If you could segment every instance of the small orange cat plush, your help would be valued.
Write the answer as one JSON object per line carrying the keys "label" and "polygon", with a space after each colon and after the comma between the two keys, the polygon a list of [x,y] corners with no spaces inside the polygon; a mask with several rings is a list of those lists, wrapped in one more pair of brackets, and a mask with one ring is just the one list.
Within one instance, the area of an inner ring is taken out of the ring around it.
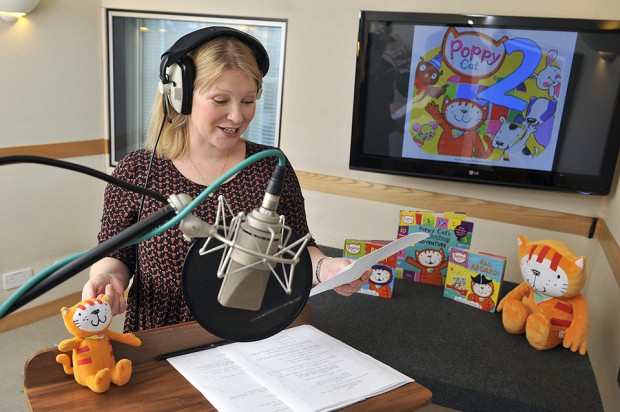
{"label": "small orange cat plush", "polygon": [[584,255],[577,257],[568,246],[562,242],[550,240],[530,241],[523,236],[518,235],[518,252],[523,282],[505,296],[498,305],[497,312],[503,312],[502,319],[506,331],[515,334],[525,334],[530,345],[539,350],[552,349],[562,342],[564,347],[569,348],[574,352],[578,351],[583,356],[586,352],[589,330],[589,317],[587,303],[581,292],[586,280]]}
{"label": "small orange cat plush", "polygon": [[57,354],[56,361],[62,364],[65,374],[73,374],[78,383],[89,388],[96,393],[108,391],[111,382],[120,387],[124,385],[130,380],[133,365],[129,359],[123,359],[116,363],[114,358],[111,341],[117,341],[133,346],[141,346],[141,340],[132,334],[123,334],[107,330],[112,320],[112,312],[107,296],[101,298],[85,300],[70,308],[62,307],[61,312],[65,326],[75,338],[63,340],[57,347],[62,352],[72,351],[72,358],[65,354]]}

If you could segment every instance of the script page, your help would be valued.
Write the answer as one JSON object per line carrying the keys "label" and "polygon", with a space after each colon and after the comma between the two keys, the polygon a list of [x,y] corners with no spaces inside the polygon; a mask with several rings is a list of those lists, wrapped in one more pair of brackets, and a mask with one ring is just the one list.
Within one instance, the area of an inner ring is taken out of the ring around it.
{"label": "script page", "polygon": [[249,411],[266,412],[287,412],[292,410],[267,389],[243,370],[240,366],[233,361],[216,347],[214,348],[179,356],[168,358],[168,362],[176,369],[195,387],[201,392],[219,412],[245,412]]}
{"label": "script page", "polygon": [[265,340],[249,343],[237,343],[217,348],[236,363],[295,411],[320,411],[336,409],[393,389],[414,380],[392,368],[328,335],[309,325],[304,325],[287,329]]}

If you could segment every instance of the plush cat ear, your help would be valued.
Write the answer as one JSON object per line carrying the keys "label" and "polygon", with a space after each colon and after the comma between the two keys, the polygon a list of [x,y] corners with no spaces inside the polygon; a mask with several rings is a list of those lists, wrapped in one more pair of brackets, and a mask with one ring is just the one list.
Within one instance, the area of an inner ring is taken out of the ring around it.
{"label": "plush cat ear", "polygon": [[579,256],[574,260],[574,264],[580,268],[580,269],[584,269],[585,265],[585,256]]}
{"label": "plush cat ear", "polygon": [[69,308],[63,307],[62,306],[61,311],[62,316],[64,316],[69,312]]}
{"label": "plush cat ear", "polygon": [[521,246],[522,244],[529,243],[529,241],[526,237],[522,235],[518,235],[518,246]]}

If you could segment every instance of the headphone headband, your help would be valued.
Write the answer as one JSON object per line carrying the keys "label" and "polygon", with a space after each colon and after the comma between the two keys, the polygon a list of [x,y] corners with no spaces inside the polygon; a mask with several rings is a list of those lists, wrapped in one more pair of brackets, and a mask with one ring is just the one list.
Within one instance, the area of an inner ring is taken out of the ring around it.
{"label": "headphone headband", "polygon": [[178,62],[180,58],[186,55],[209,41],[219,37],[232,37],[241,41],[249,47],[253,52],[263,77],[266,75],[269,69],[269,58],[267,52],[261,42],[254,37],[242,31],[228,27],[216,26],[212,26],[189,33],[179,39],[162,55],[162,59],[166,56],[165,68],[169,67],[173,64]]}
{"label": "headphone headband", "polygon": [[268,54],[261,42],[254,37],[242,31],[228,27],[212,26],[186,34],[179,39],[161,56],[159,90],[178,113],[191,114],[191,99],[193,91],[193,85],[195,70],[192,60],[187,54],[214,39],[221,37],[232,37],[241,41],[252,50],[259,69],[264,77],[269,69],[269,59]]}

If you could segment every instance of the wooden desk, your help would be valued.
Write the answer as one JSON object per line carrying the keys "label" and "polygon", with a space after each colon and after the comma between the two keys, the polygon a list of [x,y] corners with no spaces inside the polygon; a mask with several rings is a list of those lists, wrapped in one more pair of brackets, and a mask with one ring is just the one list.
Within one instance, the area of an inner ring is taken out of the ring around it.
{"label": "wooden desk", "polygon": [[[166,360],[156,360],[157,356],[221,341],[221,339],[209,333],[196,323],[192,322],[184,324],[140,332],[136,334],[142,341],[142,347],[136,348],[115,342],[114,349],[116,359],[127,358],[133,362],[133,372],[131,380],[126,386],[117,387],[113,384],[105,394],[96,394],[89,389],[76,383],[72,375],[65,375],[60,364],[55,361],[56,355],[60,353],[57,349],[47,349],[34,354],[25,366],[24,381],[24,392],[32,411],[53,410],[61,410],[65,411],[99,409],[104,405],[106,410],[123,410],[168,411],[175,410],[198,411],[215,411],[215,409],[198,390],[187,381]],[[388,393],[371,398],[343,409],[345,411],[411,411],[431,403],[432,395],[428,389],[415,382],[396,389]],[[310,323],[311,310],[308,305],[291,326]]]}

